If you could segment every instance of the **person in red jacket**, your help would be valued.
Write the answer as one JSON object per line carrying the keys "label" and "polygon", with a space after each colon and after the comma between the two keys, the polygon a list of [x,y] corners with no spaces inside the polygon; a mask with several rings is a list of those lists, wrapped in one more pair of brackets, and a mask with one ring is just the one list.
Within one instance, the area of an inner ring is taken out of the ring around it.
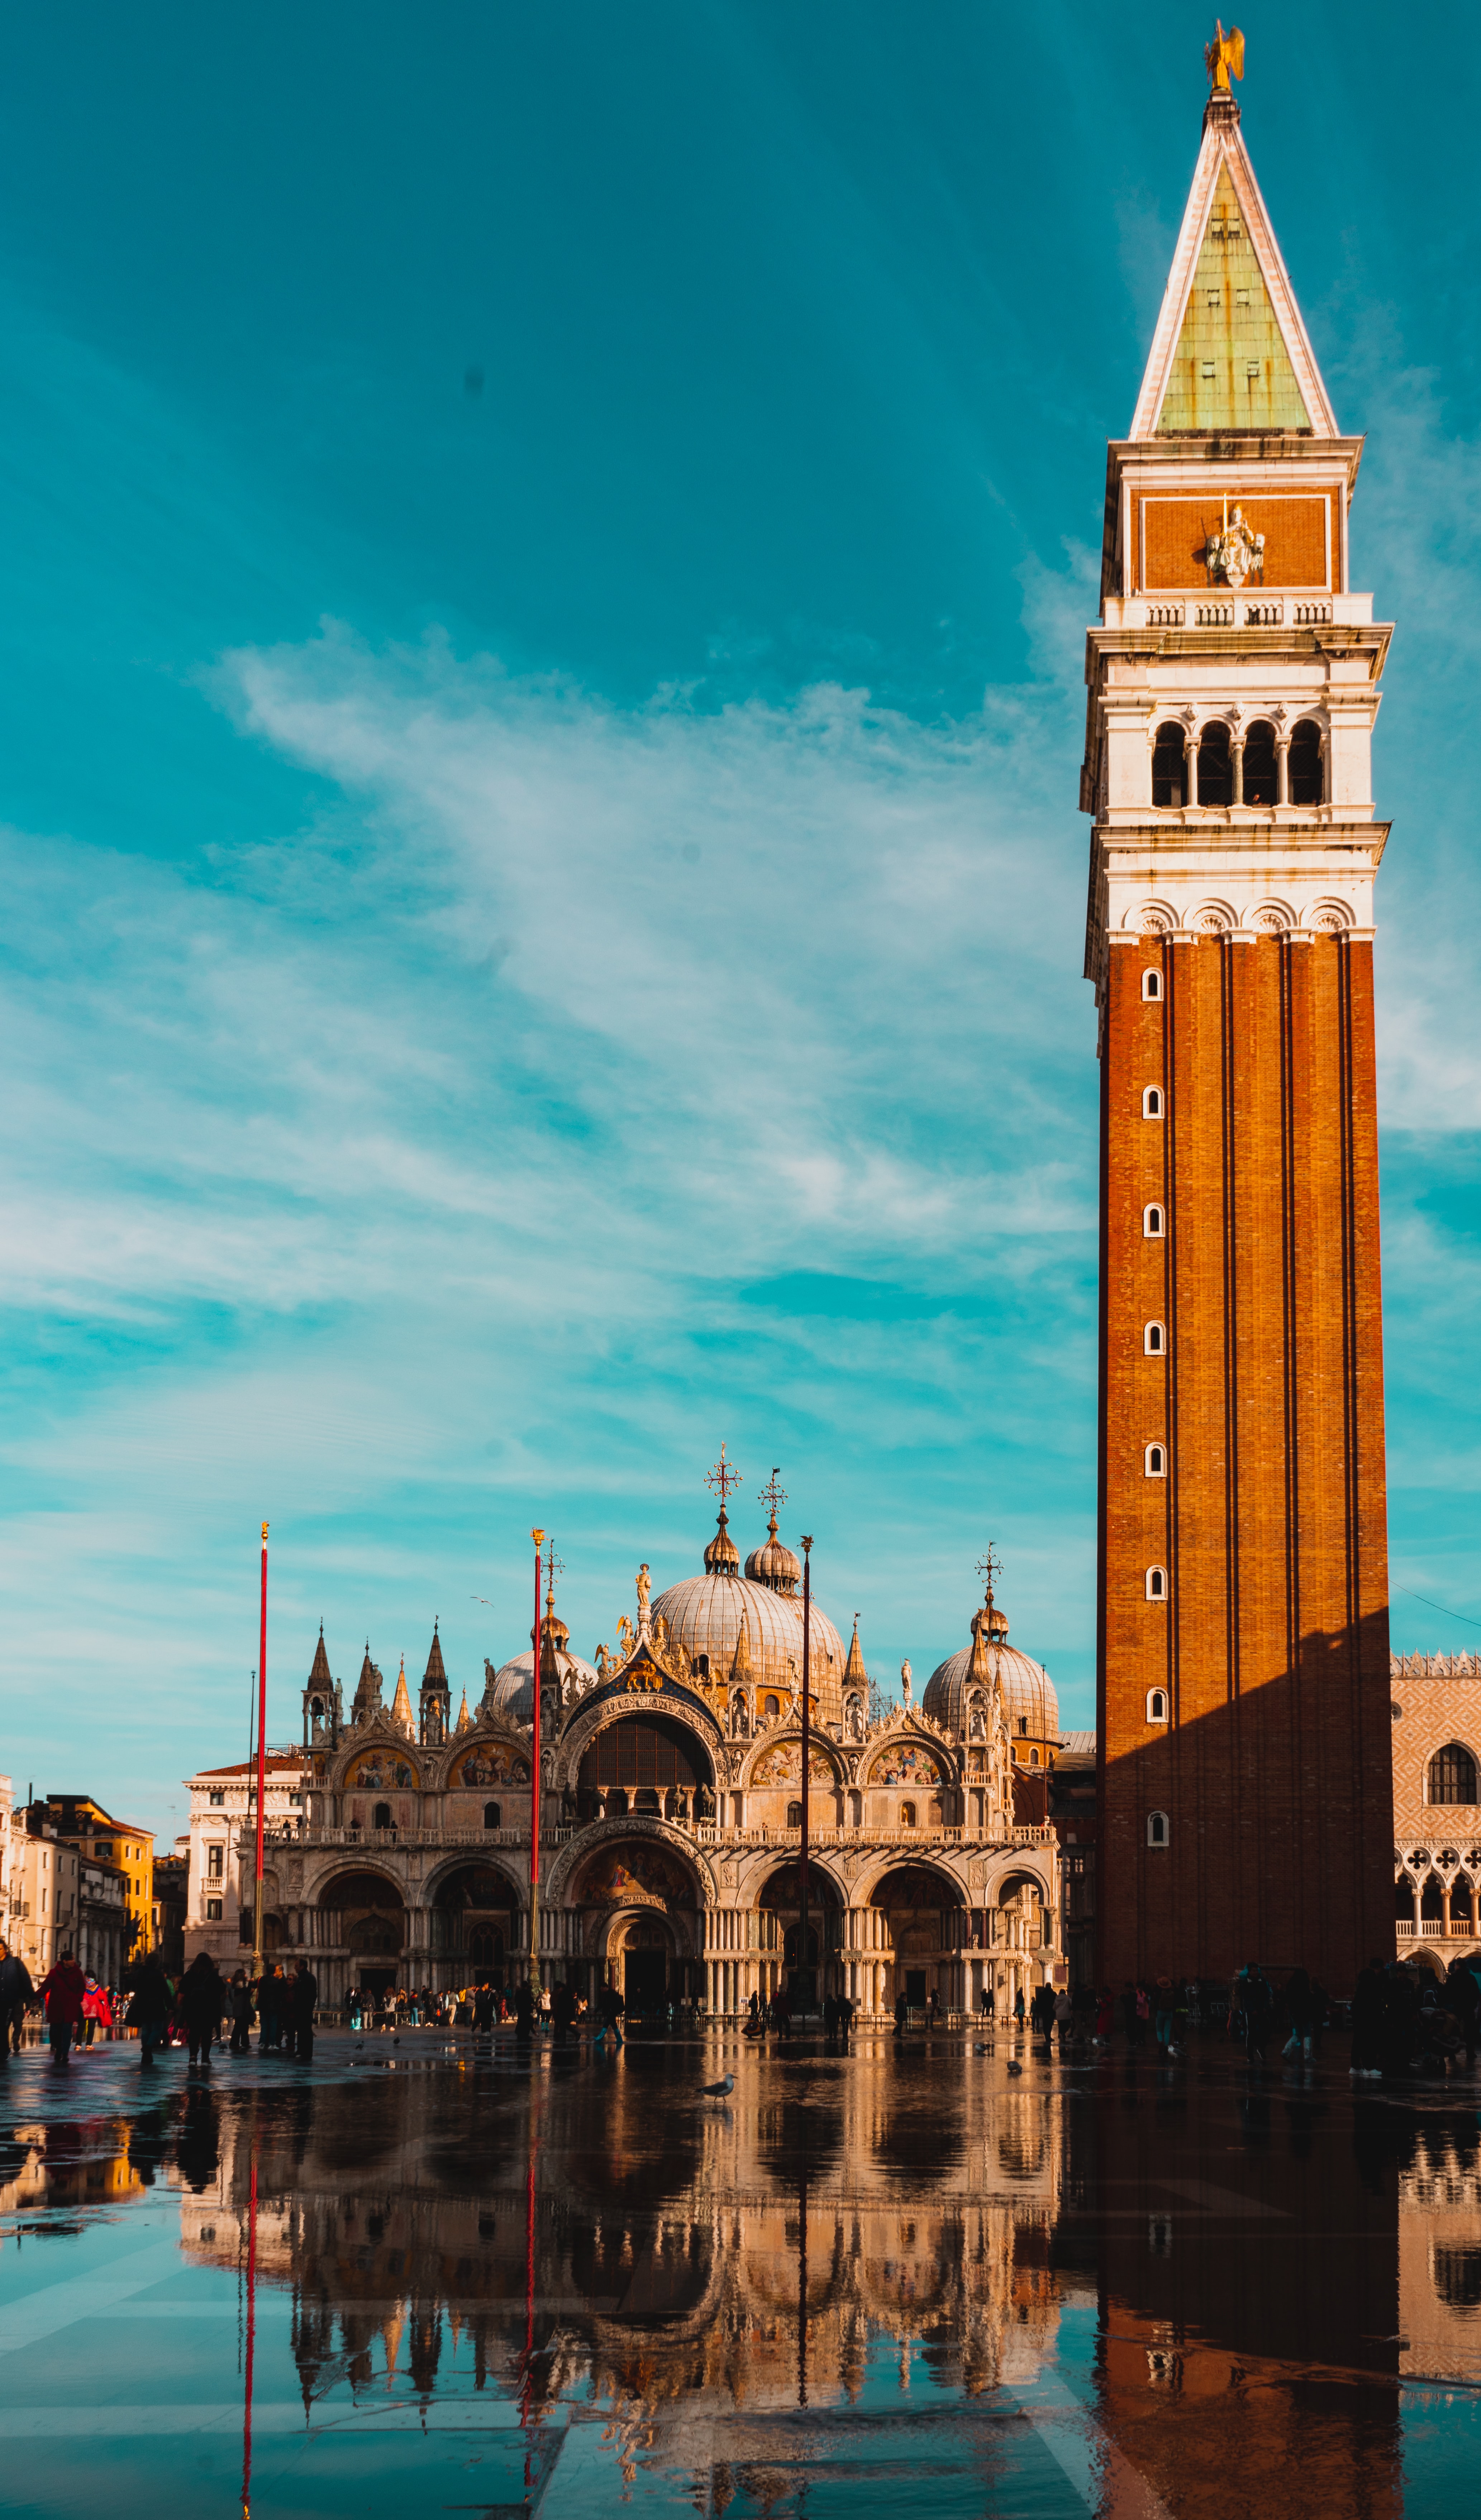
{"label": "person in red jacket", "polygon": [[64,1954],[40,1984],[37,1993],[45,2007],[54,2068],[59,2069],[68,2067],[70,2048],[82,2018],[86,1982],[84,1974],[69,1951]]}

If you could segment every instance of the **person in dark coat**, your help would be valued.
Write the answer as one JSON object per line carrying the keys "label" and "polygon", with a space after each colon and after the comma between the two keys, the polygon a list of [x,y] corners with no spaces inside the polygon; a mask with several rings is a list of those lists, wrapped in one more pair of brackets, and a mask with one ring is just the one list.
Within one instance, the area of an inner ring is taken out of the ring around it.
{"label": "person in dark coat", "polygon": [[253,1992],[246,1970],[239,1967],[234,1973],[227,1991],[227,2002],[232,2024],[229,2047],[232,2055],[247,2055],[250,2051],[250,2033],[254,2010]]}
{"label": "person in dark coat", "polygon": [[280,1967],[274,1962],[267,1965],[256,1989],[257,2007],[259,2020],[259,2053],[282,2052],[282,2019],[288,1991]]}
{"label": "person in dark coat", "polygon": [[157,1958],[150,1954],[134,1969],[127,2018],[129,2025],[138,2030],[141,2052],[141,2070],[154,2068],[154,2048],[163,2044],[174,2001],[169,1981]]}
{"label": "person in dark coat", "polygon": [[46,2010],[54,2069],[65,2069],[69,2066],[70,2047],[83,2017],[83,2005],[86,1990],[86,1977],[69,1951],[65,1953],[43,1980],[37,1991]]}
{"label": "person in dark coat", "polygon": [[314,2015],[317,2000],[317,1982],[305,1958],[301,1958],[289,1987],[289,2020],[293,2053],[302,2062],[311,2061],[314,2042]]}
{"label": "person in dark coat", "polygon": [[189,2068],[210,2069],[210,2049],[218,2034],[225,2003],[225,1990],[218,1969],[208,1954],[201,1952],[184,1974],[178,1994],[178,2010],[184,2025],[189,2048]]}
{"label": "person in dark coat", "polygon": [[17,2051],[21,2048],[24,2011],[34,1999],[33,1983],[23,1960],[0,1939],[0,2065],[7,2064],[13,2046]]}

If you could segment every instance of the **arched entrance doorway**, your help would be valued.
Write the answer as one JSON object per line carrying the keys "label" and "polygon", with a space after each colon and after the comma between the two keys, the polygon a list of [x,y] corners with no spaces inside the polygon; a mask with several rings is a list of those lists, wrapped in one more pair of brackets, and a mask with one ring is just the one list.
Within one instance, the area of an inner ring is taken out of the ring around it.
{"label": "arched entrance doorway", "polygon": [[942,2014],[963,2006],[962,1955],[967,1939],[967,1912],[955,1884],[929,1865],[903,1864],[883,1874],[869,1900],[869,1939],[873,1946],[863,1961],[863,1975],[872,1982],[857,1996],[866,2010],[892,2012],[902,1997],[911,2010],[930,2010],[933,2000]]}
{"label": "arched entrance doorway", "polygon": [[806,1949],[803,1942],[800,1865],[795,1860],[770,1874],[758,1897],[758,1944],[762,1958],[760,1994],[764,2002],[784,1986],[794,2008],[814,2009],[839,1990],[840,1896],[829,1874],[811,1862],[808,1871],[808,1927]]}
{"label": "arched entrance doorway", "polygon": [[699,1991],[697,1975],[699,1944],[698,1892],[692,1873],[675,1849],[652,1839],[617,1838],[595,1849],[572,1883],[572,1905],[582,1912],[581,1946],[591,1957],[592,1983],[583,1991],[593,1998],[599,1981],[619,1988],[628,2014],[639,2024],[667,2022],[670,2007],[692,2001]]}
{"label": "arched entrance doorway", "polygon": [[319,1951],[337,1953],[329,1970],[343,1978],[341,1986],[325,1989],[329,2001],[340,2000],[353,1986],[378,1997],[398,1983],[405,1943],[406,1915],[401,1894],[395,1882],[370,1869],[355,1869],[337,1874],[321,1891],[317,1914]]}
{"label": "arched entrance doorway", "polygon": [[509,1875],[498,1866],[474,1861],[457,1866],[437,1884],[431,1910],[432,1979],[438,1988],[459,1988],[486,1980],[497,1989],[524,1975],[525,1954],[521,1946],[519,1894]]}

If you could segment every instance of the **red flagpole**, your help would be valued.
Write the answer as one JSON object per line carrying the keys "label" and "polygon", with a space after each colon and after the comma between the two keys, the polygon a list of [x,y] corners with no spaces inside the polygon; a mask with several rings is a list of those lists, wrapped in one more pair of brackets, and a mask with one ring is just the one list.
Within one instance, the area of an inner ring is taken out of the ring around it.
{"label": "red flagpole", "polygon": [[532,1824],[531,1892],[531,1935],[529,1964],[529,1983],[537,1998],[540,1986],[539,1931],[538,1922],[540,1820],[540,1677],[542,1628],[541,1609],[541,1552],[544,1531],[537,1529],[532,1532],[534,1548],[534,1610],[533,1648]]}
{"label": "red flagpole", "polygon": [[803,1586],[804,1626],[803,1641],[802,1783],[800,1864],[800,1961],[804,2010],[810,1984],[809,1954],[809,1867],[810,1774],[810,1535],[803,1538],[804,1559]]}
{"label": "red flagpole", "polygon": [[263,1907],[265,1764],[265,1679],[267,1629],[268,1524],[264,1519],[261,1528],[260,1608],[258,1689],[255,1928],[254,1946],[255,1967],[259,1974],[262,1965],[264,1921]]}

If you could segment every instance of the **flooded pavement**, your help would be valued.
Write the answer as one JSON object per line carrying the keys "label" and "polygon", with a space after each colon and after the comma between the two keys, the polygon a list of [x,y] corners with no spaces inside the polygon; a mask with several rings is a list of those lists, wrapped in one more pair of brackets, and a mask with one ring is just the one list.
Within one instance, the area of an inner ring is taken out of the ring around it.
{"label": "flooded pavement", "polygon": [[[0,2089],[0,2465],[7,2512],[139,2518],[187,2496],[193,2512],[274,2514],[706,2512],[862,2518],[906,2503],[942,2514],[1395,2513],[1464,2507],[1481,2445],[1481,2084],[1354,2092],[1337,2047],[1315,2070],[1251,2077],[1215,2037],[1179,2066],[1047,2059],[1002,2038],[985,2054],[971,2039],[755,2047],[738,2038],[520,2053],[416,2032],[400,2040],[325,2036],[312,2065],[224,2058],[193,2084],[177,2051],[144,2079],[133,2047],[92,2049],[58,2078],[41,2050],[14,2060]],[[716,2104],[698,2087],[729,2070],[735,2092]]]}

